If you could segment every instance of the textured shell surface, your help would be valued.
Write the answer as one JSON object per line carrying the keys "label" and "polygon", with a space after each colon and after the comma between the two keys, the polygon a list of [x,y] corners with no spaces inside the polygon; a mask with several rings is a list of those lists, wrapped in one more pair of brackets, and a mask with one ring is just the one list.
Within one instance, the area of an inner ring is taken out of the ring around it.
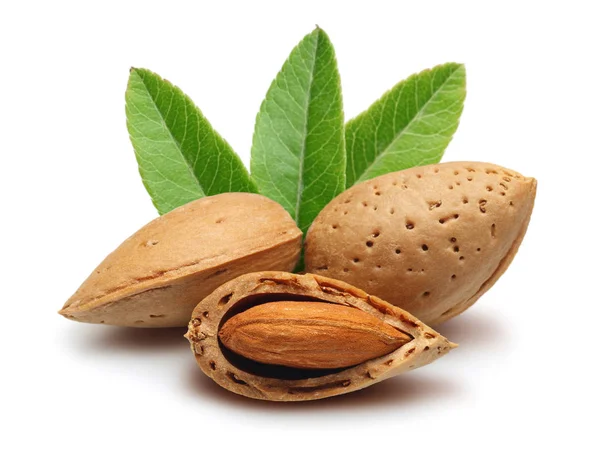
{"label": "textured shell surface", "polygon": [[[310,274],[299,275],[290,273],[269,271],[243,275],[219,287],[195,308],[186,335],[197,363],[204,373],[221,386],[240,395],[262,400],[281,401],[299,401],[314,400],[347,393],[364,388],[399,374],[433,362],[456,346],[441,335],[421,322],[409,313],[342,281]],[[341,306],[351,307],[378,319],[410,337],[409,341],[392,352],[348,368],[313,370],[298,369],[260,363],[247,359],[227,350],[219,341],[218,332],[229,319],[251,308],[268,303],[288,300],[318,302],[337,308]]]}
{"label": "textured shell surface", "polygon": [[139,327],[166,327],[187,325],[194,306],[221,284],[241,274],[267,269],[292,270],[299,259],[302,234],[286,211],[277,203],[261,195],[242,193],[226,193],[196,200],[153,220],[122,243],[117,249],[107,256],[66,303],[60,313],[66,317],[77,321]]}
{"label": "textured shell surface", "polygon": [[440,323],[464,311],[495,283],[511,262],[524,236],[532,210],[536,191],[536,180],[494,164],[475,162],[450,162],[414,168],[381,176],[354,186],[331,201],[316,218],[306,237],[305,252],[306,271],[346,281],[406,310],[431,325]]}

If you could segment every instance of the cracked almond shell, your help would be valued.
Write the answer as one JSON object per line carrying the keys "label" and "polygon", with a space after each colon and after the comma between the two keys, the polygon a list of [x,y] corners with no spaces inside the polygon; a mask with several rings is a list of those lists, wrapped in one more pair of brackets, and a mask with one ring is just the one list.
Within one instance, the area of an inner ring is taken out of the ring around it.
{"label": "cracked almond shell", "polygon": [[[432,362],[456,346],[407,312],[344,282],[312,274],[299,275],[282,272],[261,272],[244,275],[221,286],[201,302],[194,310],[186,335],[197,362],[202,371],[222,387],[240,395],[256,399],[276,401],[302,401],[319,399],[359,390],[389,378]],[[410,336],[411,340],[391,353],[348,368],[312,370],[291,368],[259,363],[245,358],[228,350],[219,341],[218,332],[229,318],[260,304],[291,300],[329,303],[333,306],[349,306],[363,311]]]}
{"label": "cracked almond shell", "polygon": [[150,222],[126,240],[96,268],[64,306],[60,314],[75,321],[137,327],[165,327],[186,326],[195,306],[218,286],[238,276],[249,272],[273,269],[288,271],[293,269],[299,258],[302,234],[287,212],[277,203],[261,195],[244,193],[225,193],[196,200],[174,210]]}
{"label": "cracked almond shell", "polygon": [[407,310],[429,325],[436,325],[461,313],[478,300],[502,275],[513,259],[525,234],[533,207],[536,189],[536,180],[494,164],[475,162],[452,162],[414,168],[388,174],[355,185],[332,200],[317,217],[308,231],[305,248],[306,271],[346,281]]}

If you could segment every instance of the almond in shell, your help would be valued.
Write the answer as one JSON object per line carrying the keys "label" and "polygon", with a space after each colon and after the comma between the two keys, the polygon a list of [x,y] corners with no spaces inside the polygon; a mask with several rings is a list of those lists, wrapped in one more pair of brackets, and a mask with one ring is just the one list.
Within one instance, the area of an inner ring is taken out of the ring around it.
{"label": "almond in shell", "polygon": [[174,210],[152,221],[123,242],[118,248],[104,259],[66,303],[59,314],[75,321],[137,327],[165,327],[186,326],[195,306],[218,286],[242,274],[269,269],[292,270],[299,259],[302,234],[286,211],[277,203],[261,195],[242,193],[227,193],[199,199]]}
{"label": "almond in shell", "polygon": [[527,229],[533,207],[536,189],[536,180],[494,164],[475,162],[452,162],[414,168],[381,176],[355,185],[331,201],[317,217],[308,232],[305,247],[306,271],[346,281],[406,310],[430,325],[435,325],[459,314],[478,300],[501,276],[514,258]]}
{"label": "almond in shell", "polygon": [[202,371],[222,387],[241,395],[257,399],[276,401],[302,401],[319,399],[355,391],[432,362],[456,346],[407,312],[344,282],[311,274],[299,275],[283,272],[260,272],[243,275],[221,286],[201,302],[194,310],[186,335],[197,362]]}

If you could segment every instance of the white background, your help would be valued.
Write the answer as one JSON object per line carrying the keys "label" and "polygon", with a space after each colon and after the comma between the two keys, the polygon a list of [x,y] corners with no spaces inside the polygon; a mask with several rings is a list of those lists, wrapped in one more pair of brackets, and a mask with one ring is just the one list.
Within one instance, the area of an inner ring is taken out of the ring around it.
{"label": "white background", "polygon": [[[408,2],[302,2],[97,2],[1,2],[0,11],[1,297],[1,454],[5,456],[46,455],[79,456],[162,455],[445,455],[598,455],[598,394],[599,252],[600,54],[599,14],[593,9],[594,2]],[[439,330],[461,346],[434,364],[354,394],[308,404],[272,404],[248,400],[223,391],[198,370],[181,329],[136,330],[77,324],[55,314],[102,257],[157,214],[141,183],[125,126],[124,95],[130,65],[149,68],[183,88],[248,164],[254,118],[266,90],[292,48],[316,23],[328,33],[336,48],[343,88],[346,117],[355,116],[400,79],[441,62],[456,61],[467,64],[468,94],[461,125],[443,160],[478,160],[498,163],[539,179],[538,196],[529,232],[509,272],[471,309]]]}

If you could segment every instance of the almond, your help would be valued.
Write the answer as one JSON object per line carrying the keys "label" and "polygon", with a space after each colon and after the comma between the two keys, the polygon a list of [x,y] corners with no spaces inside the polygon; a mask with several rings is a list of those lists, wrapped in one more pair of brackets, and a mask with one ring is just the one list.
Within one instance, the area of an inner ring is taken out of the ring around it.
{"label": "almond", "polygon": [[98,266],[66,303],[60,313],[64,316],[76,321],[138,327],[170,327],[187,325],[192,311],[197,304],[218,286],[242,274],[267,269],[292,270],[299,259],[302,234],[286,211],[277,203],[263,196],[243,193],[226,193],[193,201],[152,221],[127,239]]}
{"label": "almond", "polygon": [[305,369],[341,368],[355,365],[388,354],[410,341],[411,337],[363,311],[344,305],[333,306],[329,303],[278,301],[256,306],[229,319],[219,331],[219,338],[227,348],[247,358],[258,362]]}
{"label": "almond", "polygon": [[496,165],[476,162],[454,162],[414,168],[381,176],[354,186],[331,201],[316,218],[306,237],[305,254],[306,271],[346,281],[405,309],[430,325],[438,324],[464,311],[494,284],[511,263],[525,234],[534,202],[537,181]]}
{"label": "almond", "polygon": [[257,399],[276,401],[296,401],[313,400],[346,393],[367,387],[388,378],[430,363],[456,346],[407,312],[344,282],[311,274],[299,275],[283,272],[260,272],[243,275],[219,287],[195,308],[186,335],[199,367],[219,385],[235,393]]}

